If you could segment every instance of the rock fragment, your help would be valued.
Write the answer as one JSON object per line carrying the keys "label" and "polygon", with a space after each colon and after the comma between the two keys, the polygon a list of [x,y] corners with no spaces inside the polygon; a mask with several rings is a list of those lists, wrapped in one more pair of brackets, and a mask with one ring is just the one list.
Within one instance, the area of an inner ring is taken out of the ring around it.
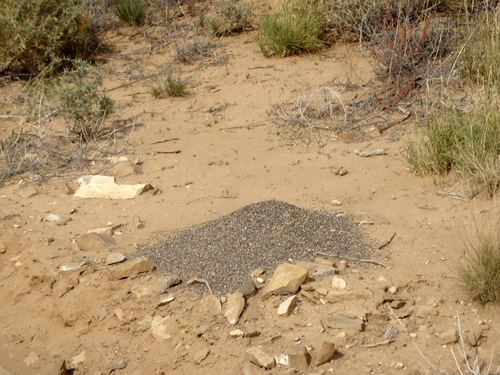
{"label": "rock fragment", "polygon": [[39,194],[38,190],[33,186],[31,185],[29,185],[16,191],[16,194],[20,197],[24,199],[27,199],[35,196]]}
{"label": "rock fragment", "polygon": [[24,359],[24,363],[28,366],[31,366],[36,363],[39,359],[40,358],[36,352],[31,352],[28,357]]}
{"label": "rock fragment", "polygon": [[150,272],[154,270],[154,265],[145,257],[140,257],[135,259],[121,264],[109,270],[109,278],[112,280],[117,280],[125,278],[136,277],[139,273]]}
{"label": "rock fragment", "polygon": [[114,238],[103,234],[99,234],[93,232],[87,233],[80,236],[75,239],[76,242],[80,250],[90,252],[98,252],[103,251],[116,246],[116,242]]}
{"label": "rock fragment", "polygon": [[231,325],[236,325],[245,306],[245,300],[241,292],[236,292],[229,295],[227,299],[227,306],[224,315],[227,319]]}
{"label": "rock fragment", "polygon": [[364,327],[364,322],[359,319],[351,318],[346,316],[340,315],[335,316],[331,316],[326,318],[323,322],[327,327],[335,329],[349,330],[353,330],[362,331]]}
{"label": "rock fragment", "polygon": [[331,286],[336,289],[345,289],[347,285],[345,280],[343,278],[339,277],[333,277]]}
{"label": "rock fragment", "polygon": [[330,302],[337,302],[358,299],[367,299],[369,296],[365,293],[354,291],[345,291],[339,290],[341,291],[329,291],[325,299]]}
{"label": "rock fragment", "polygon": [[220,300],[215,296],[211,294],[207,295],[201,299],[198,303],[200,307],[201,310],[212,314],[213,315],[217,315],[221,313],[222,309]]}
{"label": "rock fragment", "polygon": [[272,277],[267,285],[263,288],[262,297],[264,299],[274,294],[292,294],[296,292],[305,280],[308,274],[308,270],[288,263],[283,263],[277,267]]}
{"label": "rock fragment", "polygon": [[117,185],[113,176],[88,175],[88,176],[79,177],[78,182],[80,186],[73,196],[76,198],[95,198],[118,199],[133,199],[143,192],[152,188],[152,186],[148,184],[124,185]]}
{"label": "rock fragment", "polygon": [[208,347],[204,347],[196,352],[193,357],[194,362],[199,365],[202,361],[206,359],[210,352],[210,350]]}
{"label": "rock fragment", "polygon": [[278,308],[278,315],[283,316],[289,315],[292,312],[296,305],[298,300],[296,295],[293,295],[281,303]]}
{"label": "rock fragment", "polygon": [[293,351],[287,355],[288,357],[288,365],[292,368],[294,368],[300,371],[307,371],[309,367],[311,359],[310,355],[304,347],[298,349]]}
{"label": "rock fragment", "polygon": [[156,316],[152,319],[151,326],[151,330],[153,335],[157,340],[162,341],[167,340],[171,337],[171,333],[173,329],[170,323],[171,323],[170,316],[164,318],[161,316]]}
{"label": "rock fragment", "polygon": [[252,280],[250,280],[246,282],[237,290],[242,293],[243,297],[248,298],[254,296],[257,292],[256,286]]}
{"label": "rock fragment", "polygon": [[107,256],[105,264],[110,265],[123,262],[126,258],[122,253],[116,252],[114,253],[112,253]]}
{"label": "rock fragment", "polygon": [[274,358],[268,354],[258,347],[251,347],[247,349],[245,358],[252,363],[257,365],[267,370],[272,369],[276,364]]}
{"label": "rock fragment", "polygon": [[419,318],[425,318],[434,316],[438,315],[438,313],[436,309],[430,306],[420,306],[417,310],[415,315]]}
{"label": "rock fragment", "polygon": [[334,275],[337,271],[335,267],[326,265],[319,265],[311,276],[312,278],[316,279]]}
{"label": "rock fragment", "polygon": [[450,329],[446,331],[445,331],[440,334],[439,333],[438,341],[440,345],[445,345],[455,343],[458,341],[459,335],[457,330],[455,329]]}
{"label": "rock fragment", "polygon": [[315,353],[314,360],[314,365],[319,366],[327,362],[330,362],[333,358],[335,351],[335,345],[333,342],[329,341],[324,341],[321,346],[321,347],[317,353]]}

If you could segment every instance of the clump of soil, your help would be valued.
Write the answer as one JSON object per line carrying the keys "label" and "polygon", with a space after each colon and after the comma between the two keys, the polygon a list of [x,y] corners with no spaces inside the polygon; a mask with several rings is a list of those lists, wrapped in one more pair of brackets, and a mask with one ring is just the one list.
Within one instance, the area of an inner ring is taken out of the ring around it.
{"label": "clump of soil", "polygon": [[206,279],[216,293],[233,292],[248,278],[251,271],[260,267],[270,270],[275,268],[280,263],[292,260],[313,260],[320,253],[352,257],[366,258],[369,251],[357,226],[350,217],[337,213],[306,210],[287,203],[273,200],[251,204],[223,217],[172,234],[164,241],[147,248],[143,251],[155,264],[160,271],[180,273],[183,278],[196,277]]}

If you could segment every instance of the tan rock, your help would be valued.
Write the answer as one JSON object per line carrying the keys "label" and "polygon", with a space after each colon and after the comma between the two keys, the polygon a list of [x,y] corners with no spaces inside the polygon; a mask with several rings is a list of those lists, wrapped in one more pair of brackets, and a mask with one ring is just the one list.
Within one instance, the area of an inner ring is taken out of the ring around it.
{"label": "tan rock", "polygon": [[[11,375],[11,373],[3,367],[1,366],[0,366],[0,375]],[[59,373],[61,374],[56,374],[59,375],[67,375],[63,373]]]}
{"label": "tan rock", "polygon": [[207,295],[201,299],[198,303],[200,307],[200,310],[210,313],[213,315],[217,315],[221,313],[222,309],[220,300],[215,296],[210,294],[211,295]]}
{"label": "tan rock", "polygon": [[336,264],[333,261],[321,258],[315,258],[314,262],[320,264],[333,267]]}
{"label": "tan rock", "polygon": [[436,309],[434,307],[430,306],[420,306],[417,310],[415,315],[419,318],[425,318],[434,316],[438,315],[438,313]]}
{"label": "tan rock", "polygon": [[116,252],[108,255],[106,259],[106,264],[109,265],[110,265],[123,262],[126,258],[122,253]]}
{"label": "tan rock", "polygon": [[134,277],[141,273],[154,271],[154,265],[145,257],[141,257],[130,261],[120,264],[109,270],[109,276],[110,280],[117,280],[125,278]]}
{"label": "tan rock", "polygon": [[314,360],[314,365],[319,366],[327,362],[330,362],[333,358],[335,351],[335,345],[333,342],[329,341],[324,341],[321,347],[317,353],[315,353]]}
{"label": "tan rock", "polygon": [[349,330],[353,330],[362,331],[364,325],[362,320],[348,317],[341,315],[337,315],[335,316],[331,316],[326,318],[323,322],[323,324],[330,328],[336,329]]}
{"label": "tan rock", "polygon": [[227,299],[226,308],[224,315],[228,321],[232,325],[236,325],[239,320],[241,314],[245,306],[245,300],[241,292],[236,292],[229,295]]}
{"label": "tan rock", "polygon": [[459,337],[458,331],[455,329],[450,329],[448,330],[443,332],[439,335],[438,340],[439,344],[441,345],[445,345],[455,343],[458,341]]}
{"label": "tan rock", "polygon": [[249,361],[267,370],[272,369],[276,364],[274,358],[268,354],[258,347],[251,347],[247,349],[245,357]]}
{"label": "tan rock", "polygon": [[308,274],[308,270],[288,263],[283,263],[277,267],[272,277],[267,285],[263,289],[262,294],[262,298],[267,298],[272,295],[277,294],[292,294],[297,292],[297,291],[305,280]]}
{"label": "tan rock", "polygon": [[202,361],[206,359],[210,352],[210,350],[208,347],[204,347],[196,352],[193,357],[193,359],[196,364],[200,364]]}
{"label": "tan rock", "polygon": [[39,359],[40,358],[36,352],[31,352],[28,357],[24,359],[24,363],[28,366],[31,366],[36,363]]}
{"label": "tan rock", "polygon": [[118,199],[131,199],[136,198],[139,194],[152,188],[152,186],[148,184],[124,185],[119,185],[115,183],[115,178],[112,176],[88,175],[89,176],[84,176],[78,179],[80,186],[73,196],[76,198],[95,198]]}
{"label": "tan rock", "polygon": [[171,338],[171,334],[175,329],[174,325],[170,316],[166,317],[159,316],[155,316],[152,320],[151,325],[151,330],[153,335],[157,340],[162,341],[167,340]]}
{"label": "tan rock", "polygon": [[341,291],[332,291],[328,292],[328,295],[324,298],[329,302],[337,302],[350,300],[361,299],[366,299],[370,297],[367,293],[355,291],[345,291],[339,290]]}
{"label": "tan rock", "polygon": [[347,285],[345,280],[343,278],[334,276],[332,280],[332,287],[336,289],[345,289]]}
{"label": "tan rock", "polygon": [[296,305],[298,300],[296,295],[293,295],[281,303],[278,308],[278,315],[282,316],[287,315],[288,315],[292,312]]}
{"label": "tan rock", "polygon": [[87,233],[75,238],[75,240],[80,250],[84,251],[93,252],[98,252],[102,251],[107,250],[116,246],[116,242],[114,238],[103,234],[92,233]]}
{"label": "tan rock", "polygon": [[305,348],[300,348],[295,350],[288,354],[288,365],[291,367],[304,372],[308,370],[311,359],[310,355],[309,354]]}
{"label": "tan rock", "polygon": [[26,199],[30,198],[39,194],[38,190],[33,186],[31,185],[29,185],[16,191],[16,194],[20,197],[24,199]]}

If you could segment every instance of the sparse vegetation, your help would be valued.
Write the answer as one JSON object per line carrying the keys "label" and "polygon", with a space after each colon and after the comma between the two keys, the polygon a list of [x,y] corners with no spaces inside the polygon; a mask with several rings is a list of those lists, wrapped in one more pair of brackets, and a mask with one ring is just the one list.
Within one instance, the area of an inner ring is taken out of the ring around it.
{"label": "sparse vegetation", "polygon": [[[0,40],[2,47],[0,51],[0,73],[9,72],[19,74],[25,73],[33,75],[38,73],[57,61],[63,56],[69,58],[91,59],[97,45],[97,40],[92,31],[90,19],[85,10],[81,0],[48,0],[44,1],[30,0],[24,0],[14,1],[8,0],[0,2]],[[58,67],[53,65],[53,69]]]}
{"label": "sparse vegetation", "polygon": [[174,77],[173,73],[171,69],[167,69],[165,73],[157,77],[154,87],[152,89],[152,95],[156,98],[160,99],[168,97],[182,97],[188,95],[187,85],[186,82],[179,77]]}
{"label": "sparse vegetation", "polygon": [[113,8],[116,16],[122,21],[128,24],[137,25],[141,25],[144,21],[146,16],[145,7],[144,3],[140,0],[114,0]]}
{"label": "sparse vegetation", "polygon": [[83,141],[91,141],[99,138],[102,134],[102,126],[104,121],[113,110],[114,106],[114,102],[108,97],[101,92],[102,79],[101,76],[96,68],[81,60],[75,60],[73,69],[65,69],[54,88],[52,95],[56,100],[60,111],[66,122],[68,128],[71,133],[76,135]]}
{"label": "sparse vegetation", "polygon": [[259,32],[256,39],[260,48],[265,55],[269,55],[273,54],[283,57],[308,52],[318,51],[327,47],[328,43],[325,37],[327,29],[327,23],[325,15],[318,3],[310,2],[306,0],[298,0],[291,3],[286,2],[278,12],[274,13],[268,11],[260,17],[258,25]]}
{"label": "sparse vegetation", "polygon": [[216,15],[204,14],[203,12],[200,16],[200,23],[204,26],[208,27],[213,34],[219,37],[233,34],[250,29],[251,27],[251,14],[250,9],[246,4],[238,5],[233,1],[222,1],[217,3],[216,4]]}
{"label": "sparse vegetation", "polygon": [[200,37],[196,29],[194,29],[191,38],[186,37],[183,39],[175,41],[176,60],[185,64],[190,64],[201,59],[212,56],[214,51],[218,46],[218,44],[213,42],[210,38],[204,38]]}
{"label": "sparse vegetation", "polygon": [[471,299],[483,305],[489,303],[500,304],[500,217],[496,217],[487,224],[476,228],[476,231],[466,244],[466,250],[465,259],[458,269],[458,278],[463,288]]}

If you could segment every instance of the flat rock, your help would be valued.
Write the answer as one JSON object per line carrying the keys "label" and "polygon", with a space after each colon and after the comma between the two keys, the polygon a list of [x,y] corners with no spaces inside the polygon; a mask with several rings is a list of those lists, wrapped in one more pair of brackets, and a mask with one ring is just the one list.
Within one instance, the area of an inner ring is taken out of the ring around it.
{"label": "flat rock", "polygon": [[440,345],[445,345],[455,343],[458,341],[459,337],[458,331],[455,329],[449,329],[449,330],[442,332],[438,337],[438,341]]}
{"label": "flat rock", "polygon": [[296,369],[300,371],[307,371],[309,367],[311,359],[310,355],[304,347],[291,351],[287,354],[288,358],[288,366]]}
{"label": "flat rock", "polygon": [[315,279],[321,278],[333,275],[337,272],[336,268],[332,266],[324,265],[319,265],[316,269],[312,274],[311,277]]}
{"label": "flat rock", "polygon": [[37,353],[35,352],[31,352],[28,357],[24,359],[24,362],[27,366],[31,366],[36,363],[39,359],[39,357]]}
{"label": "flat rock", "polygon": [[267,370],[272,369],[276,365],[274,357],[271,356],[258,347],[251,347],[247,349],[245,357],[250,362]]}
{"label": "flat rock", "polygon": [[340,290],[338,291],[329,291],[325,299],[330,302],[337,302],[350,300],[361,299],[365,299],[369,298],[368,294],[363,292],[353,291],[346,291]]}
{"label": "flat rock", "polygon": [[208,347],[204,347],[196,352],[193,357],[193,359],[196,364],[200,364],[204,359],[206,359],[210,352],[210,350]]}
{"label": "flat rock", "polygon": [[92,233],[87,233],[75,238],[75,240],[80,250],[84,251],[93,252],[98,252],[103,251],[116,246],[116,242],[114,238],[103,234],[99,234],[91,232]]}
{"label": "flat rock", "polygon": [[430,306],[420,306],[417,310],[415,316],[419,318],[423,318],[432,317],[438,315],[438,313],[436,309]]}
{"label": "flat rock", "polygon": [[245,375],[258,375],[266,373],[266,371],[257,365],[247,360],[245,360],[242,366],[242,374]]}
{"label": "flat rock", "polygon": [[106,264],[109,265],[110,265],[123,262],[127,258],[122,253],[116,252],[108,255],[106,259]]}
{"label": "flat rock", "polygon": [[239,320],[241,314],[245,306],[245,300],[241,292],[236,292],[229,295],[228,296],[226,304],[226,309],[224,315],[228,321],[232,325],[236,325]]}
{"label": "flat rock", "polygon": [[363,329],[363,322],[359,319],[351,318],[346,316],[340,315],[332,316],[326,318],[323,322],[327,327],[335,329],[349,330],[353,330],[362,331]]}
{"label": "flat rock", "polygon": [[287,315],[288,315],[292,312],[296,305],[298,300],[296,295],[293,295],[281,303],[278,308],[278,315],[282,316]]}
{"label": "flat rock", "polygon": [[121,264],[109,270],[109,277],[111,280],[115,280],[132,277],[136,277],[139,273],[150,272],[154,270],[154,265],[145,257],[140,257],[135,259]]}
{"label": "flat rock", "polygon": [[83,176],[78,179],[80,186],[73,196],[76,198],[94,198],[117,199],[133,199],[143,192],[148,190],[153,187],[148,184],[122,185],[116,184],[115,177],[111,176],[91,175]]}
{"label": "flat rock", "polygon": [[308,270],[288,263],[283,263],[277,267],[272,277],[267,285],[263,289],[262,294],[262,298],[267,298],[272,295],[277,294],[295,294],[305,280],[308,274]]}
{"label": "flat rock", "polygon": [[151,322],[151,330],[153,335],[157,340],[162,341],[167,340],[171,337],[171,333],[175,331],[175,328],[172,319],[170,319],[170,316],[166,317],[159,316],[155,316]]}
{"label": "flat rock", "polygon": [[333,358],[335,351],[335,345],[333,342],[329,341],[324,341],[321,346],[321,347],[317,353],[315,353],[314,360],[314,365],[319,366],[327,362],[330,362]]}
{"label": "flat rock", "polygon": [[16,194],[20,197],[24,199],[27,199],[35,196],[39,194],[38,190],[33,186],[31,185],[29,185],[16,191]]}
{"label": "flat rock", "polygon": [[86,361],[86,352],[84,351],[80,353],[72,358],[70,363],[70,367],[72,368],[76,368],[81,364]]}
{"label": "flat rock", "polygon": [[200,310],[210,313],[213,315],[216,315],[221,314],[222,309],[220,300],[214,295],[210,294],[203,297],[198,303],[200,307]]}
{"label": "flat rock", "polygon": [[165,293],[171,286],[179,284],[181,282],[180,278],[173,275],[169,275],[156,279],[152,278],[149,276],[133,284],[131,288],[131,292],[138,297],[157,295]]}

